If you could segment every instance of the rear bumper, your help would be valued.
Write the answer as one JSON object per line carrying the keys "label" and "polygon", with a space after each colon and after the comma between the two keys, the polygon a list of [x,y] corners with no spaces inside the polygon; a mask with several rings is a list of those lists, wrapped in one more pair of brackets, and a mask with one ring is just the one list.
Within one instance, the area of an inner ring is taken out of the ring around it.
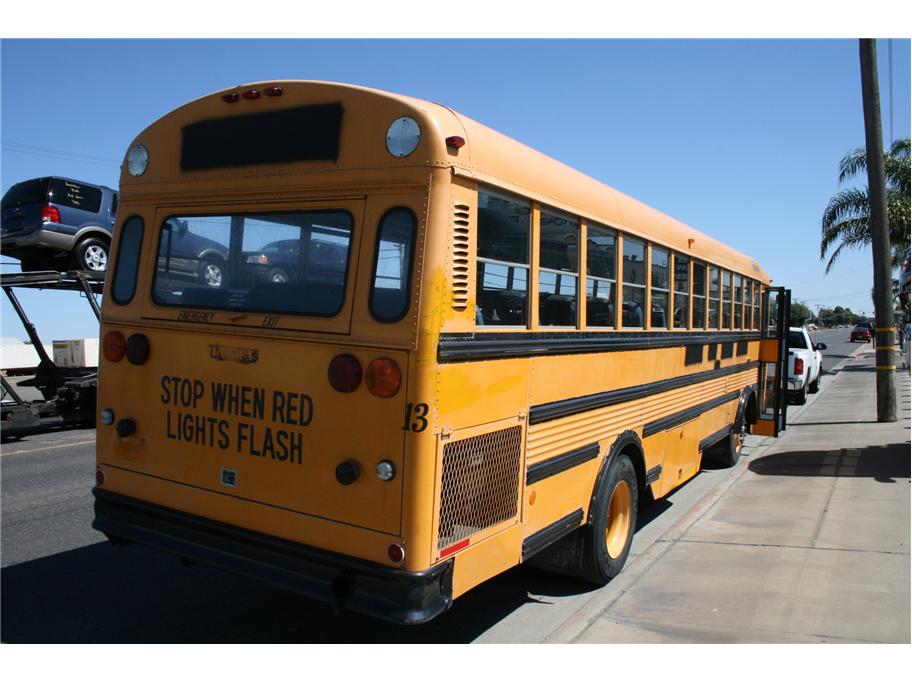
{"label": "rear bumper", "polygon": [[258,579],[321,601],[333,603],[337,608],[357,612],[402,624],[418,624],[426,622],[448,609],[452,602],[452,560],[425,570],[414,572],[391,568],[221,523],[100,489],[94,487],[95,511],[93,527],[111,537],[135,542],[186,558]]}
{"label": "rear bumper", "polygon": [[2,254],[11,256],[13,252],[23,249],[39,248],[63,251],[71,251],[75,243],[75,234],[70,234],[60,231],[44,229],[35,229],[29,232],[16,232],[12,234],[4,234],[2,238]]}

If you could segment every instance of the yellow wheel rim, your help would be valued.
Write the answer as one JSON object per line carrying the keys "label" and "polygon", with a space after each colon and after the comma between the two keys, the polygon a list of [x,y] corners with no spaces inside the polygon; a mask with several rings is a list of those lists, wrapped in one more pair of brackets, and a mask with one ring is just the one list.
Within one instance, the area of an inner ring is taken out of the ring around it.
{"label": "yellow wheel rim", "polygon": [[630,487],[626,481],[619,481],[613,490],[609,505],[606,529],[606,548],[609,556],[613,559],[620,557],[627,542],[632,518],[632,496]]}

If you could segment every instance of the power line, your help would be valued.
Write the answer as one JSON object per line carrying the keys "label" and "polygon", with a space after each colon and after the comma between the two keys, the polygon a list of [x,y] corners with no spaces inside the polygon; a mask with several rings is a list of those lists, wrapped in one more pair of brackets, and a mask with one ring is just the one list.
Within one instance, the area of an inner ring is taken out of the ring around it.
{"label": "power line", "polygon": [[109,159],[62,150],[31,145],[3,139],[0,143],[5,150],[23,154],[54,158],[82,163],[112,167],[120,167],[120,163]]}

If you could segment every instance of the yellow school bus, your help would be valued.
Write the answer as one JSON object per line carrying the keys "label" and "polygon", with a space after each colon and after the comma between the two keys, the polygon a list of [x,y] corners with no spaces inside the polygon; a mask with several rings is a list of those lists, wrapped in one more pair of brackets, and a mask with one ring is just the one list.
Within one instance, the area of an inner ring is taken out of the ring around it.
{"label": "yellow school bus", "polygon": [[734,465],[746,432],[775,435],[784,427],[782,319],[789,298],[754,260],[639,202],[439,104],[357,86],[284,80],[229,88],[186,104],[149,126],[129,146],[122,169],[119,217],[102,309],[94,526],[116,543],[135,542],[264,580],[349,609],[402,623],[425,623],[484,580],[526,561],[604,584],[620,571],[628,555],[639,505],[666,494],[698,473],[704,453]]}

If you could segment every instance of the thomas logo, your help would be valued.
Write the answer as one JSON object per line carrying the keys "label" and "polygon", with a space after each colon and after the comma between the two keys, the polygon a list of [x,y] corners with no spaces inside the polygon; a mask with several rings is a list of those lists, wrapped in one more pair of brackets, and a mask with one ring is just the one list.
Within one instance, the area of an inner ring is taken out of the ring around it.
{"label": "thomas logo", "polygon": [[241,364],[252,364],[257,362],[259,358],[259,349],[254,349],[226,346],[215,344],[210,344],[210,358],[219,361],[226,361],[237,362]]}

